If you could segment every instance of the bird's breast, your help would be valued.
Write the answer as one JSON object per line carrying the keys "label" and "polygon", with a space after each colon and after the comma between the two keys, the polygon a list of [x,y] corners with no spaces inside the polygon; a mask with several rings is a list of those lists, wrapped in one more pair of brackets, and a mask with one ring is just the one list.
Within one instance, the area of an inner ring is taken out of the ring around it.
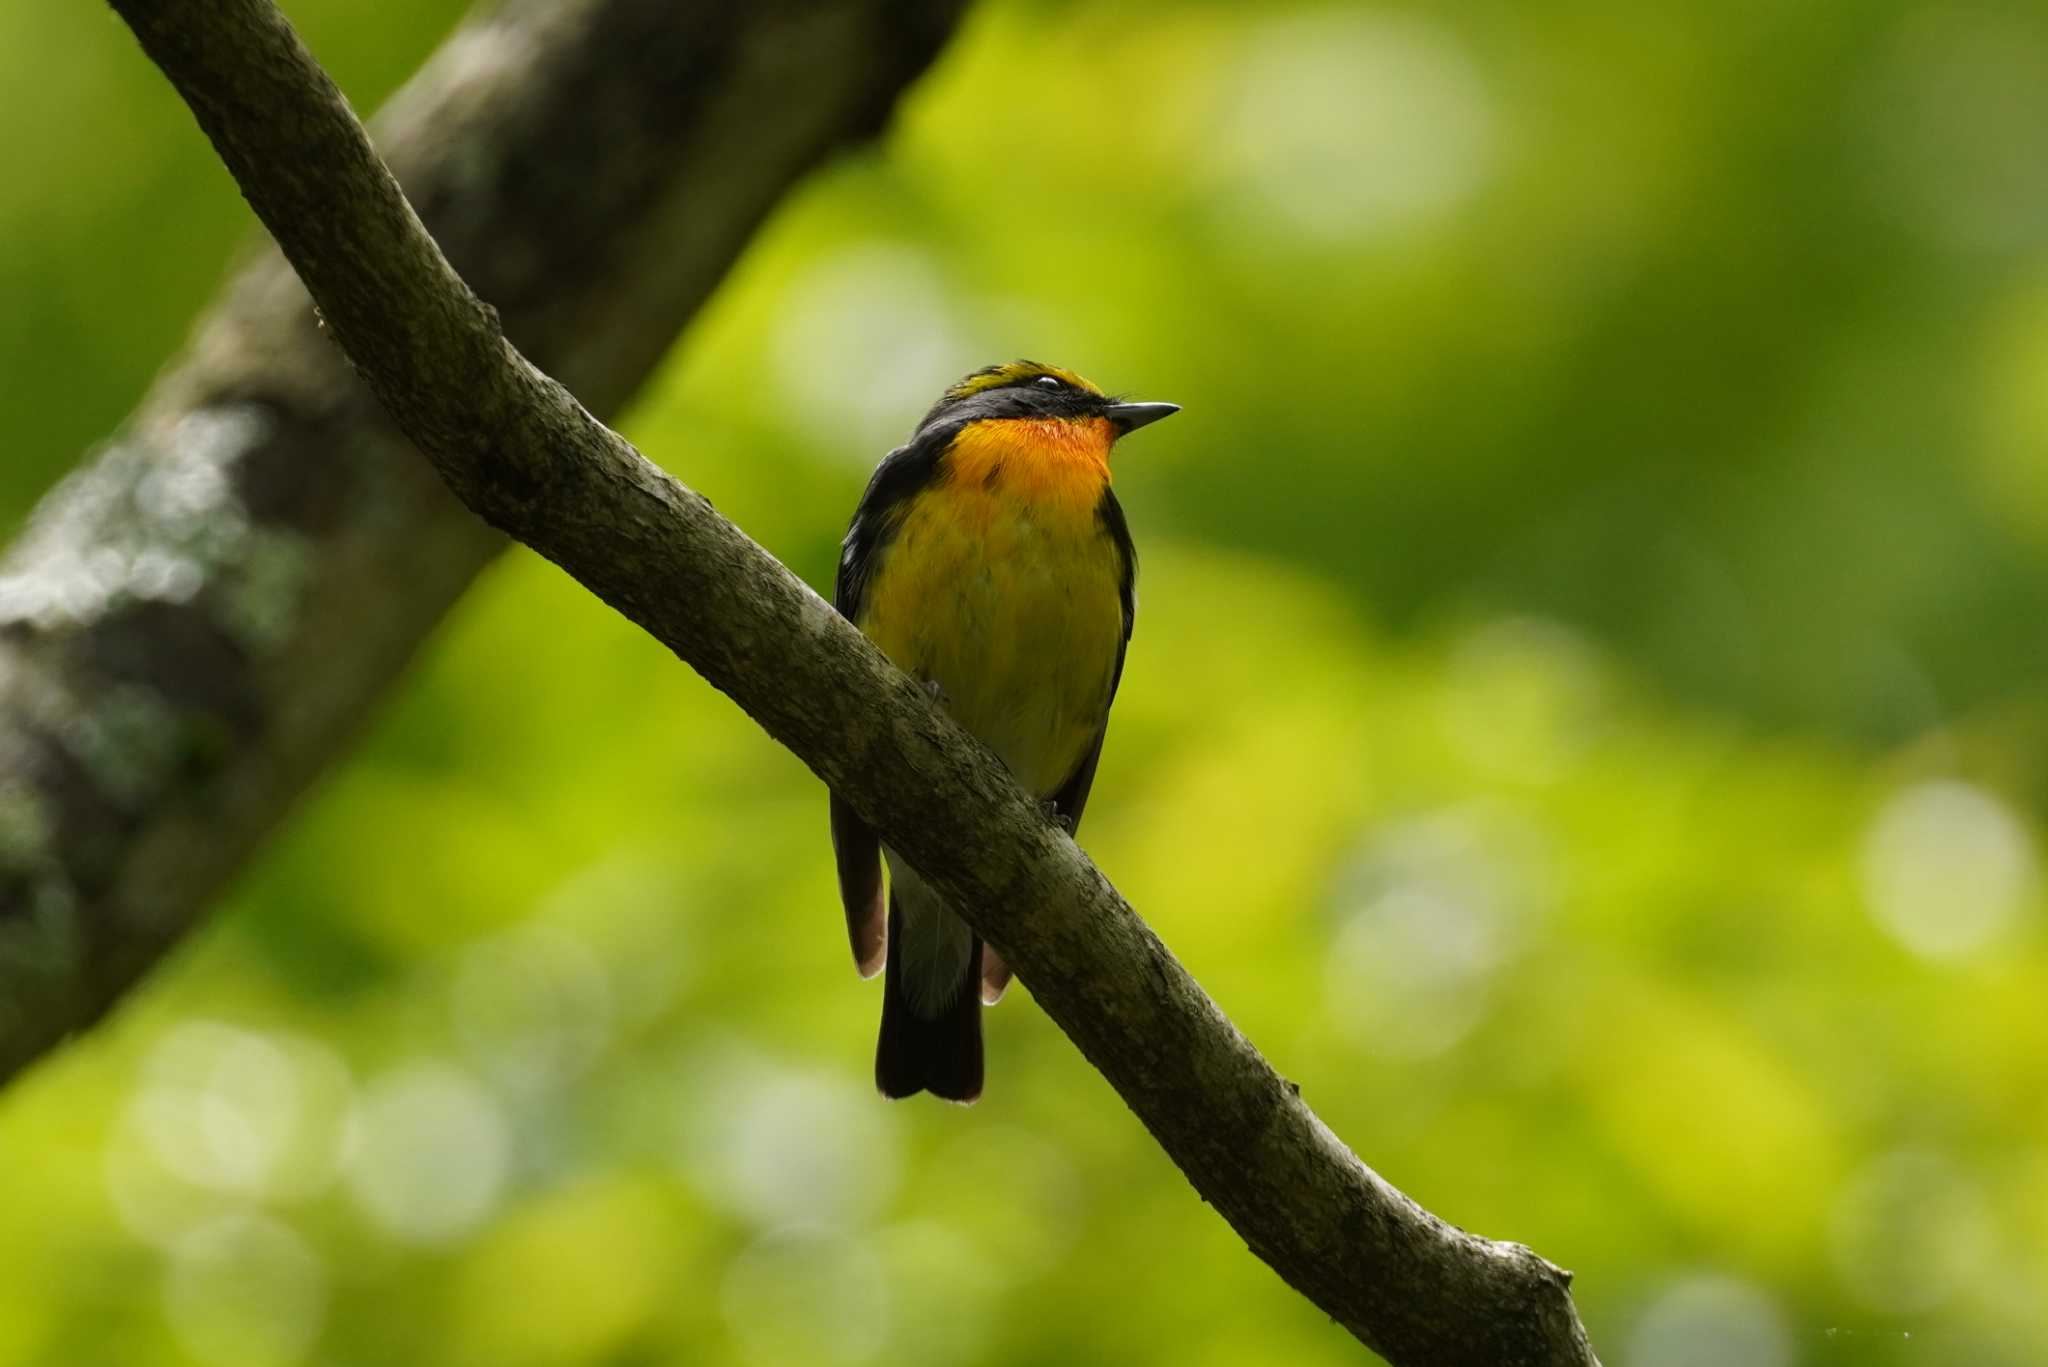
{"label": "bird's breast", "polygon": [[860,627],[908,674],[937,684],[954,716],[996,752],[1030,791],[1044,798],[1057,790],[1084,758],[1105,716],[1122,635],[1122,555],[1097,512],[1107,486],[1108,424],[1087,431],[1085,424],[1006,421],[972,424],[951,445],[931,484],[906,502],[864,597]]}

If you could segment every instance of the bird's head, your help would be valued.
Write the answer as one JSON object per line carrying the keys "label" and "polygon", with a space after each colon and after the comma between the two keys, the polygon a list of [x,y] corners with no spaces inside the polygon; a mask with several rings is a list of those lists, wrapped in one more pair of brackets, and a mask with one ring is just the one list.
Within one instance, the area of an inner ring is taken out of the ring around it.
{"label": "bird's head", "polygon": [[938,424],[968,423],[992,419],[1083,422],[1107,421],[1113,439],[1179,411],[1178,404],[1155,402],[1130,402],[1108,394],[1083,377],[1063,368],[1024,359],[985,367],[970,374],[948,389],[919,424],[920,433]]}

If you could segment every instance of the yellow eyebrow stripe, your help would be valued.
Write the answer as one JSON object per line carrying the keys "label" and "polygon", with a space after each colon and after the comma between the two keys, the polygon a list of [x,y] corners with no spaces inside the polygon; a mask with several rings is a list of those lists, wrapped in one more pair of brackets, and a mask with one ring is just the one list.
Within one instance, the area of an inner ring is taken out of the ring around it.
{"label": "yellow eyebrow stripe", "polygon": [[987,390],[1010,385],[1044,375],[1050,375],[1083,392],[1100,395],[1102,391],[1094,384],[1076,373],[1063,368],[1025,360],[1020,360],[987,367],[970,375],[947,391],[947,399],[962,399]]}

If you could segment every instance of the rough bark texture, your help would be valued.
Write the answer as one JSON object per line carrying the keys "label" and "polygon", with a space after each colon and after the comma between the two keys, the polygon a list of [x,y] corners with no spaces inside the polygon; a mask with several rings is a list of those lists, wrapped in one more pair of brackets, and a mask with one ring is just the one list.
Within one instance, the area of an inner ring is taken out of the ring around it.
{"label": "rough bark texture", "polygon": [[[505,541],[464,509],[356,379],[283,257],[267,249],[235,280],[120,438],[46,499],[0,569],[0,1080],[95,1018],[190,926],[323,766],[336,756],[424,637]],[[515,0],[457,32],[380,120],[383,141],[425,219],[519,344],[603,414],[631,395],[788,186],[844,143],[873,134],[956,22],[961,0]],[[388,277],[405,295],[407,325],[379,341],[420,385],[486,396],[498,354],[463,338],[475,301],[442,302],[408,270]],[[312,176],[320,148],[356,124],[340,103],[316,119],[293,113],[294,65],[238,47],[213,54],[245,71],[226,117],[271,120],[273,166]],[[415,222],[325,245],[329,268],[378,273]],[[198,22],[169,38],[198,56],[218,30]],[[486,442],[483,426],[438,438]]]}
{"label": "rough bark texture", "polygon": [[642,458],[516,351],[425,234],[333,88],[267,0],[113,0],[178,88],[376,393],[469,505],[555,561],[697,668],[844,795],[996,942],[1046,1010],[1106,1076],[1202,1194],[1280,1275],[1393,1363],[1435,1367],[1594,1363],[1568,1293],[1568,1276],[1525,1248],[1468,1236],[1423,1211],[1355,1158],[1235,1029],[1107,881],[983,751],[806,586],[696,495]]}

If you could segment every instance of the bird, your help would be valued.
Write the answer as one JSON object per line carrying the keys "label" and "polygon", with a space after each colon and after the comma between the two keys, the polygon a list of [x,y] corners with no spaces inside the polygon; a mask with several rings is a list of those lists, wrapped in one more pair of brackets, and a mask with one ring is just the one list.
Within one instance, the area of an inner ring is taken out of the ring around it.
{"label": "bird", "polygon": [[[1126,401],[1064,368],[1019,359],[978,369],[945,390],[904,443],[880,460],[852,517],[837,567],[834,606],[986,747],[1069,834],[1076,832],[1094,781],[1135,615],[1136,553],[1123,511],[1111,487],[1110,456],[1117,439],[1180,410],[1174,403]],[[875,1060],[876,1088],[891,1100],[924,1092],[965,1105],[980,1097],[984,1072],[980,1009],[998,999],[1011,976],[1007,964],[835,791],[829,802],[838,883],[855,964],[863,977],[884,976],[884,1000]]]}

